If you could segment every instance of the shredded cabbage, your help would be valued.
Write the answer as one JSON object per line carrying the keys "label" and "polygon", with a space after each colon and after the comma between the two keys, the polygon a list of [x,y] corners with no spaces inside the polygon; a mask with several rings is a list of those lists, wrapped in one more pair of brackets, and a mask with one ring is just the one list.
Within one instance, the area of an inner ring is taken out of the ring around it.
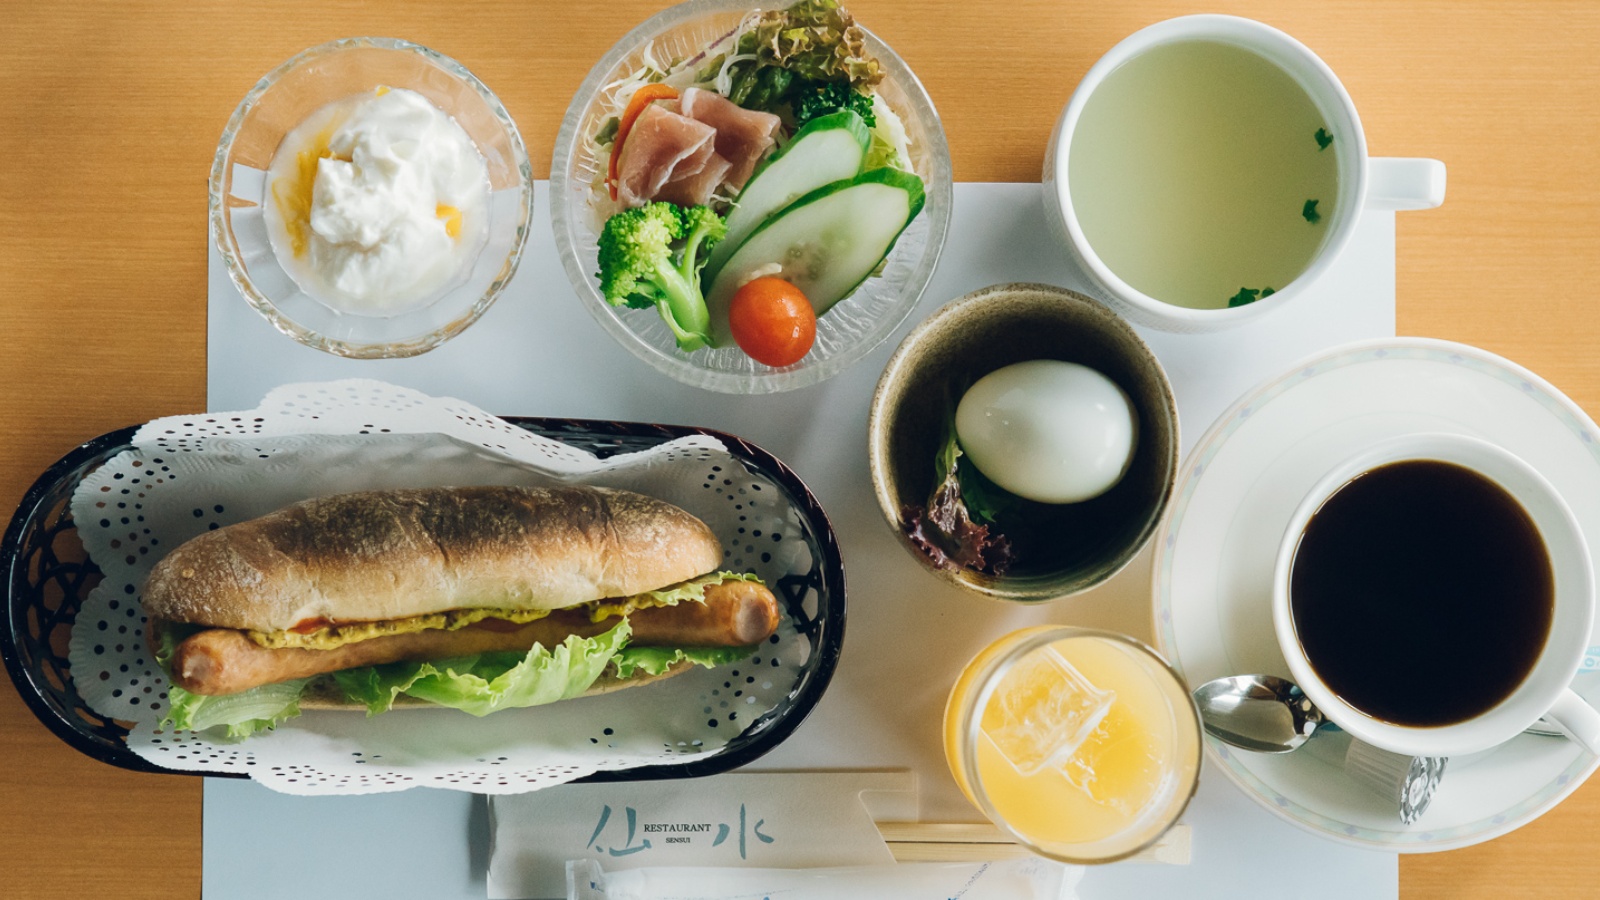
{"label": "shredded cabbage", "polygon": [[871,95],[875,123],[871,130],[870,143],[863,165],[864,170],[891,167],[908,172],[913,171],[910,159],[910,139],[903,121],[878,92]]}

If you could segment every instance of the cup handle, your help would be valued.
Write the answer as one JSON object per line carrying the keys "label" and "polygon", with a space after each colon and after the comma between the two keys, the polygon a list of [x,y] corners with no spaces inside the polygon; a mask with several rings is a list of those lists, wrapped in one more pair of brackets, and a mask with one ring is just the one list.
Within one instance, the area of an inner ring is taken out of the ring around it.
{"label": "cup handle", "polygon": [[1446,170],[1442,161],[1426,158],[1408,158],[1374,157],[1369,159],[1368,182],[1365,204],[1368,208],[1384,210],[1419,210],[1437,207],[1444,202],[1446,183]]}
{"label": "cup handle", "polygon": [[1569,688],[1563,692],[1547,715],[1547,719],[1555,724],[1569,737],[1581,745],[1591,754],[1600,754],[1600,713],[1577,693]]}

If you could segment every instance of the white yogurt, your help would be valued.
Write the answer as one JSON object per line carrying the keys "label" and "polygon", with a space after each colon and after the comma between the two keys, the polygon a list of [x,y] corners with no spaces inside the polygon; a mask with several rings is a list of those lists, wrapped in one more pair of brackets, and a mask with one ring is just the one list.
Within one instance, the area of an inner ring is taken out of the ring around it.
{"label": "white yogurt", "polygon": [[486,230],[488,182],[485,162],[464,130],[449,116],[415,91],[379,88],[376,92],[339,100],[320,109],[289,133],[274,155],[269,172],[265,215],[274,252],[302,289],[335,310],[367,316],[393,316],[433,301],[460,275],[480,247]]}

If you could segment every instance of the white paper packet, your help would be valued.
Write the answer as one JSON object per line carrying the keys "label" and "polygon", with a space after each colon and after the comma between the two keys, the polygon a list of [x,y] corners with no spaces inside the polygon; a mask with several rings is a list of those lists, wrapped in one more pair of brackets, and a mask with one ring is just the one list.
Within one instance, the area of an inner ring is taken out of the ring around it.
{"label": "white paper packet", "polygon": [[746,660],[713,670],[697,669],[648,688],[475,717],[450,709],[414,709],[367,718],[359,712],[312,711],[238,744],[160,729],[167,682],[145,646],[139,590],[151,566],[168,550],[209,528],[253,518],[299,500],[351,490],[446,485],[584,483],[636,490],[672,502],[702,518],[724,542],[725,568],[756,573],[779,593],[791,613],[815,609],[817,554],[803,519],[773,479],[748,469],[714,436],[696,435],[605,458],[528,431],[464,403],[364,379],[278,387],[255,410],[163,418],[138,429],[133,446],[85,478],[72,499],[79,537],[105,577],[86,599],[73,628],[69,659],[77,688],[93,710],[134,724],[126,743],[134,752],[158,766],[193,771],[246,774],[272,789],[299,794],[356,794],[426,786],[486,793],[516,793],[567,782],[598,771],[691,761],[716,752],[793,692],[814,647],[790,614],[774,639]]}
{"label": "white paper packet", "polygon": [[1075,900],[1083,868],[1034,858],[989,862],[903,863],[870,866],[807,869],[685,868],[643,868],[607,873],[594,859],[567,862],[567,900],[948,900]]}

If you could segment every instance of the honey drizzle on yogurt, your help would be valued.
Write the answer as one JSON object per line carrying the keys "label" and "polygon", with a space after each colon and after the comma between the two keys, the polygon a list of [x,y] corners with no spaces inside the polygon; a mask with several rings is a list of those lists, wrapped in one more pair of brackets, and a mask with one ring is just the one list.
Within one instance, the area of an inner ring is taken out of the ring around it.
{"label": "honey drizzle on yogurt", "polygon": [[278,207],[294,256],[303,257],[308,247],[314,184],[321,159],[340,159],[346,162],[350,161],[347,156],[336,156],[329,147],[333,135],[343,123],[345,117],[341,116],[317,134],[306,149],[297,152],[295,175],[292,183],[283,178],[272,182],[272,196]]}

